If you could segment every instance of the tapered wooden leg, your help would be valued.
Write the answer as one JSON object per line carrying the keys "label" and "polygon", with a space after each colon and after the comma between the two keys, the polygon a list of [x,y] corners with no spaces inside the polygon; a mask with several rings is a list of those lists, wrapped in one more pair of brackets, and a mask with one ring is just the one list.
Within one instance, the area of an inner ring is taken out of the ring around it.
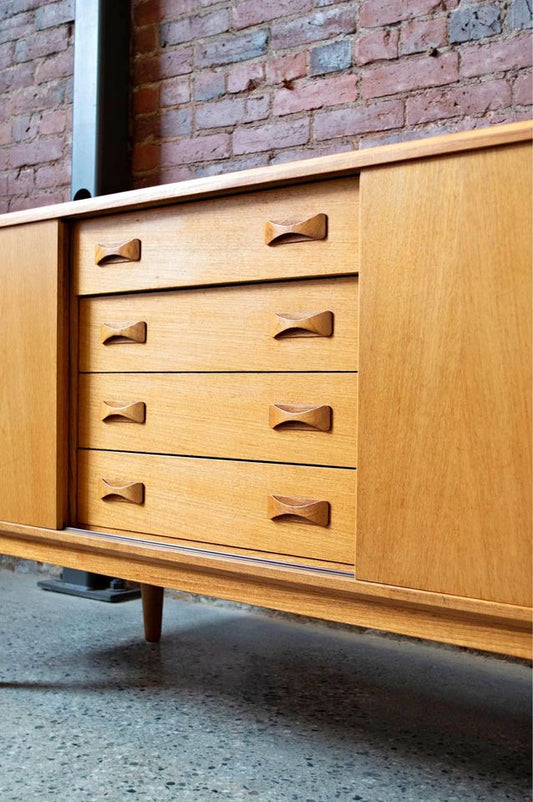
{"label": "tapered wooden leg", "polygon": [[161,636],[163,607],[164,589],[160,587],[147,584],[141,584],[141,591],[143,614],[144,631],[146,641],[154,643],[159,641]]}

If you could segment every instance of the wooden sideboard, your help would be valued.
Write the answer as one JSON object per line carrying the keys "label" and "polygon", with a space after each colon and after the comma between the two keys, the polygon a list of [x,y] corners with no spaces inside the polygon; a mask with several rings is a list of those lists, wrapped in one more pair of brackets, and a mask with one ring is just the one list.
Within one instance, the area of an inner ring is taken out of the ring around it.
{"label": "wooden sideboard", "polygon": [[531,123],[518,123],[8,214],[0,217],[0,552],[141,582],[147,640],[159,639],[164,586],[336,621],[519,656],[531,655]]}

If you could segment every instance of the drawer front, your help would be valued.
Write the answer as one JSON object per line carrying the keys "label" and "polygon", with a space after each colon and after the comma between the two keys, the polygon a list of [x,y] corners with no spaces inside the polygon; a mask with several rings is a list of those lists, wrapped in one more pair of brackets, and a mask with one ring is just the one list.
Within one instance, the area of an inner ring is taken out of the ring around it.
{"label": "drawer front", "polygon": [[133,374],[84,374],[80,376],[79,395],[79,447],[84,448],[274,461],[356,467],[357,375],[352,373],[190,374]]}
{"label": "drawer front", "polygon": [[[80,450],[78,464],[78,524],[196,540],[256,550],[350,564],[354,563],[356,470],[344,469],[130,454],[85,450]],[[120,494],[130,499],[121,501]]]}
{"label": "drawer front", "polygon": [[352,177],[298,186],[180,204],[175,206],[102,217],[75,224],[73,234],[73,248],[75,271],[74,289],[77,294],[99,294],[138,290],[351,273],[358,272],[358,180]]}
{"label": "drawer front", "polygon": [[80,371],[85,372],[197,371],[357,370],[357,277],[322,280],[315,280],[131,295],[127,296],[81,299],[80,304]]}

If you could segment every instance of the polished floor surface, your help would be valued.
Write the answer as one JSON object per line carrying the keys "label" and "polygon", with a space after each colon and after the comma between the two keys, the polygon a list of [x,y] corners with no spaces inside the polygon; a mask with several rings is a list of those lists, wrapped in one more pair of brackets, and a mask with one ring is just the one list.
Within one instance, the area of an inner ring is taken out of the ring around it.
{"label": "polished floor surface", "polygon": [[0,802],[68,802],[192,800],[257,800],[261,802],[352,802],[498,802],[530,799],[530,668],[525,664],[435,645],[309,622],[227,605],[166,598],[163,641],[154,647],[142,640],[140,601],[114,605],[48,593],[37,588],[37,576],[0,570]]}

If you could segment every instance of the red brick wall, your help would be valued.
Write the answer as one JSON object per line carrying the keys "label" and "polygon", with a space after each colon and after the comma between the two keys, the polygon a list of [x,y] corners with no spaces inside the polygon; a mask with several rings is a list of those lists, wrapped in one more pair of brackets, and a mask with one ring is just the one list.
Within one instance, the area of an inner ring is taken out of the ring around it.
{"label": "red brick wall", "polygon": [[[144,186],[424,136],[531,117],[531,0],[492,0],[466,3],[453,0],[231,0],[132,0],[134,25],[132,55],[132,186]],[[70,145],[73,0],[3,0],[0,11],[0,210],[4,211],[68,199]]]}

